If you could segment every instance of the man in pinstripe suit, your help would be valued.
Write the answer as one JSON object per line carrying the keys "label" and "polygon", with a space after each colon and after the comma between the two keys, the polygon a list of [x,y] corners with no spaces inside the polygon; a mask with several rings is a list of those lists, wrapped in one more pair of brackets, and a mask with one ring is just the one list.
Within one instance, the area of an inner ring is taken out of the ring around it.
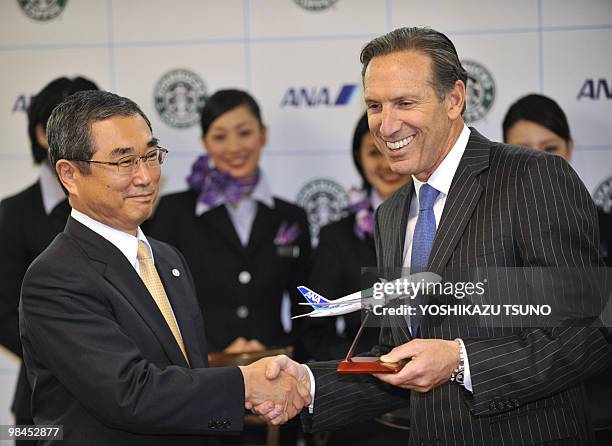
{"label": "man in pinstripe suit", "polygon": [[[467,77],[451,41],[441,33],[423,28],[402,28],[373,40],[362,49],[363,78],[370,130],[379,148],[396,172],[413,175],[413,181],[399,190],[380,207],[376,216],[375,235],[378,267],[413,266],[423,255],[420,222],[425,190],[434,190],[429,222],[436,234],[426,251],[426,269],[441,274],[460,267],[553,267],[586,268],[599,266],[597,220],[590,196],[572,168],[559,157],[491,142],[463,123]],[[381,333],[381,345],[374,348],[375,353],[389,352],[380,359],[387,361],[410,360],[398,374],[369,376],[341,375],[336,372],[337,361],[300,365],[280,356],[267,372],[273,377],[282,368],[310,386],[315,400],[303,419],[307,431],[327,430],[410,404],[411,418],[410,445],[559,444],[576,445],[593,444],[593,437],[586,413],[582,381],[606,367],[612,357],[611,348],[599,330],[581,327],[547,329],[479,328],[458,317],[435,320],[424,316],[418,325],[396,324],[390,331]],[[254,409],[274,423],[285,418],[277,406],[261,405]]]}

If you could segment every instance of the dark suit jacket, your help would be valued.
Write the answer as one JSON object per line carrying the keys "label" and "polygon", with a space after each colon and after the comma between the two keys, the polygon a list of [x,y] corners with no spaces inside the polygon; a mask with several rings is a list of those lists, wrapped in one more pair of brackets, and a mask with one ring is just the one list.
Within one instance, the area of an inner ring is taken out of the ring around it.
{"label": "dark suit jacket", "polygon": [[[473,395],[454,383],[447,382],[426,393],[409,392],[411,416],[410,444],[454,445],[459,444],[511,444],[592,444],[593,440],[585,407],[583,381],[604,368],[610,361],[612,353],[601,332],[590,328],[541,329],[481,328],[468,325],[465,319],[449,317],[441,320],[425,317],[421,323],[422,338],[463,339],[466,346],[473,386]],[[429,270],[443,274],[454,268],[476,266],[501,266],[514,267],[547,266],[587,267],[599,265],[596,213],[591,198],[576,174],[561,157],[491,142],[472,129],[468,145],[453,180],[429,259]],[[316,380],[315,413],[305,420],[311,429],[328,429],[339,421],[373,415],[401,405],[401,396],[398,392],[364,377],[354,380],[332,372],[333,364],[312,365]],[[375,235],[379,267],[401,266],[408,214],[414,187],[409,183],[381,205],[377,213]]]}
{"label": "dark suit jacket", "polygon": [[[327,225],[322,228],[319,235],[319,243],[314,253],[310,276],[307,285],[321,295],[331,299],[335,299],[371,286],[366,277],[362,277],[362,268],[376,268],[376,255],[373,238],[367,234],[363,240],[356,236],[354,229],[356,215],[352,213],[338,221]],[[361,312],[355,312],[343,316],[345,323],[345,330],[342,337],[336,333],[336,317],[312,318],[308,327],[307,344],[310,357],[316,360],[327,360],[345,356],[361,324]],[[355,352],[368,351],[378,340],[378,329],[374,327],[365,327]]]}
{"label": "dark suit jacket", "polygon": [[[294,330],[292,338],[284,332],[281,321],[281,305],[283,293],[288,290],[294,304],[302,300],[295,287],[302,284],[307,280],[310,251],[309,231],[305,212],[300,208],[277,198],[273,209],[259,203],[247,247],[242,246],[225,206],[219,206],[199,216],[195,215],[197,194],[192,190],[166,196],[161,199],[154,217],[147,225],[148,233],[176,247],[185,257],[190,269],[193,273],[199,302],[204,316],[207,340],[211,351],[221,351],[240,335],[248,339],[256,338],[267,346],[284,346],[299,340],[299,330]],[[286,246],[274,245],[274,238],[283,222],[299,225],[300,233],[297,239]],[[298,320],[294,326],[304,322]]]}
{"label": "dark suit jacket", "polygon": [[[238,368],[207,369],[207,350],[201,314],[196,300],[190,273],[180,253],[166,244],[150,239],[156,266],[175,314],[192,368],[188,366],[168,326],[135,269],[114,245],[75,220],[69,219],[66,228],[32,264],[26,274],[22,288],[20,323],[21,337],[28,378],[33,389],[32,410],[36,424],[64,425],[64,445],[145,445],[207,444],[207,435],[241,430],[244,416],[244,388],[242,375]],[[181,272],[177,278],[172,272],[173,268]]]}
{"label": "dark suit jacket", "polygon": [[[19,297],[23,278],[29,265],[51,242],[56,235],[62,231],[66,224],[70,209],[67,200],[61,203],[48,216],[45,211],[42,199],[40,182],[37,182],[21,192],[0,202],[0,284],[0,343],[20,357],[23,355],[19,338],[18,313]],[[20,421],[31,419],[30,406],[31,391],[25,375],[25,369],[21,366],[13,403],[13,410]]]}

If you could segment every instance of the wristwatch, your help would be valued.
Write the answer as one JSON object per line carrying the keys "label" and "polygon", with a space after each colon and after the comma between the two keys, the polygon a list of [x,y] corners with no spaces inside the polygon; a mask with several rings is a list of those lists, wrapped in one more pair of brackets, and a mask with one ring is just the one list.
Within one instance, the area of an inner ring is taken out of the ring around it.
{"label": "wristwatch", "polygon": [[455,382],[460,385],[464,385],[464,371],[465,369],[464,364],[465,352],[463,347],[463,343],[458,339],[455,339],[459,347],[460,356],[459,360],[459,364],[457,368],[453,370],[450,380],[451,382]]}

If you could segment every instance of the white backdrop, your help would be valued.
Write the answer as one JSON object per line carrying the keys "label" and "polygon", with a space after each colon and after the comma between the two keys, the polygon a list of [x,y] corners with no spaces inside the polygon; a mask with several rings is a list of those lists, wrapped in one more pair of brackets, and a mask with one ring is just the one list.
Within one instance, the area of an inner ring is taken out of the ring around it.
{"label": "white backdrop", "polygon": [[[163,192],[182,190],[192,162],[201,151],[198,126],[176,128],[163,121],[155,107],[156,84],[165,74],[178,69],[187,70],[202,80],[205,92],[189,84],[164,93],[176,102],[176,117],[190,115],[190,100],[221,88],[236,87],[250,90],[260,103],[271,135],[262,162],[275,194],[293,201],[308,182],[318,177],[333,180],[344,188],[359,184],[350,159],[350,142],[354,126],[363,109],[358,50],[371,38],[400,26],[426,25],[449,34],[463,60],[473,61],[491,76],[477,79],[475,94],[484,93],[490,105],[473,125],[491,139],[501,139],[501,121],[510,103],[523,94],[538,92],[554,97],[567,113],[576,145],[573,164],[591,193],[612,176],[612,60],[609,56],[612,39],[612,0],[531,0],[424,0],[46,0],[1,0],[0,5],[0,127],[3,143],[0,147],[0,198],[11,195],[36,180],[38,170],[31,162],[24,110],[30,97],[54,77],[83,75],[97,82],[101,87],[129,97],[136,101],[150,117],[156,134],[171,152],[164,170]],[[8,411],[18,362],[7,353],[0,353],[0,425],[13,422]]]}

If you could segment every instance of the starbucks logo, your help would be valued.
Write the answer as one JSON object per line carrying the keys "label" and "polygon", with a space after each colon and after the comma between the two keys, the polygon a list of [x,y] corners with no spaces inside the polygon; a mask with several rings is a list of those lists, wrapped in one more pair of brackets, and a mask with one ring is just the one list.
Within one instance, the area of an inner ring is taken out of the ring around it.
{"label": "starbucks logo", "polygon": [[163,121],[171,127],[182,128],[190,127],[199,122],[199,114],[205,103],[207,96],[207,89],[203,81],[200,76],[193,72],[185,69],[175,69],[164,74],[159,80],[155,86],[154,91],[154,100],[156,109]]}
{"label": "starbucks logo", "polygon": [[492,108],[495,98],[495,83],[491,72],[481,64],[470,60],[463,60],[462,65],[466,70],[468,75],[466,105],[466,110],[464,114],[464,120],[469,123],[483,119]]}
{"label": "starbucks logo", "polygon": [[311,11],[319,11],[327,9],[333,5],[339,0],[294,0],[296,4],[305,9]]}
{"label": "starbucks logo", "polygon": [[342,186],[330,179],[314,179],[305,184],[298,193],[296,200],[298,204],[304,208],[307,214],[310,227],[312,240],[316,242],[320,228],[329,223],[337,221],[344,216],[344,210],[349,204],[349,196]]}
{"label": "starbucks logo", "polygon": [[596,206],[602,209],[606,213],[610,214],[612,211],[612,176],[601,183],[595,190],[594,195],[594,199]]}
{"label": "starbucks logo", "polygon": [[64,9],[68,0],[18,0],[19,7],[30,18],[37,21],[48,21],[60,15]]}

